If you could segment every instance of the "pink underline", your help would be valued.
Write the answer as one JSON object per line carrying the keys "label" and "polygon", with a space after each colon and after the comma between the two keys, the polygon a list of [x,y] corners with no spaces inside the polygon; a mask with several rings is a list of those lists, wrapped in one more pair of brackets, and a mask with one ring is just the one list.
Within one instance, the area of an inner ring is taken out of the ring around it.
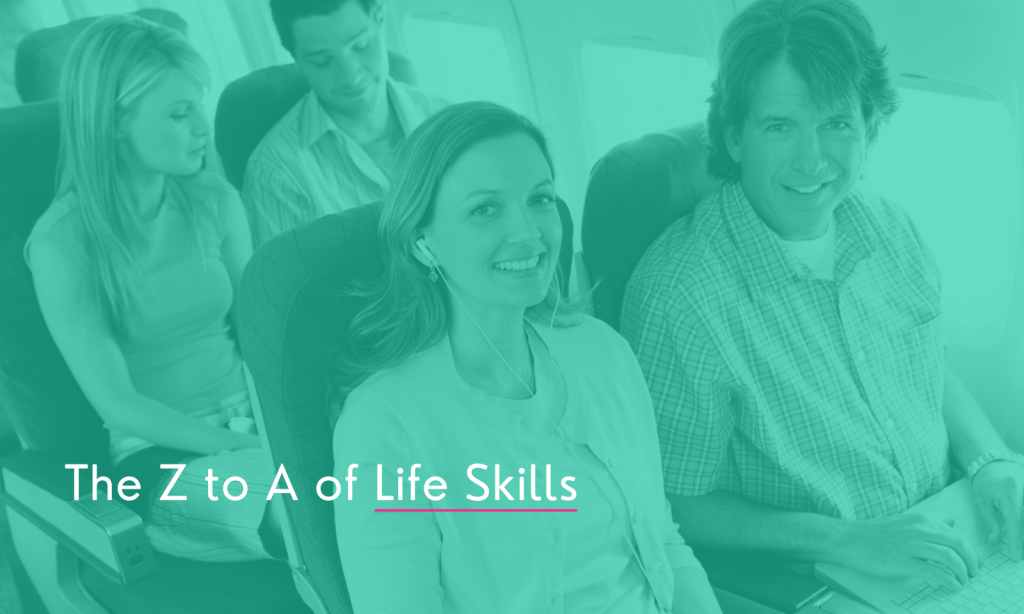
{"label": "pink underline", "polygon": [[578,509],[564,509],[560,508],[544,509],[495,509],[490,509],[375,509],[374,512],[576,512]]}

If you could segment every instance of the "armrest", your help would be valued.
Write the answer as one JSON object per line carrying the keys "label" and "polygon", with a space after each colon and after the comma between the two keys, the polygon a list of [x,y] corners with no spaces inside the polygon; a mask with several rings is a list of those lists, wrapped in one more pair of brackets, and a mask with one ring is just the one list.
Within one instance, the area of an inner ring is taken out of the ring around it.
{"label": "armrest", "polygon": [[788,560],[758,554],[704,550],[695,550],[695,554],[704,567],[714,588],[728,592],[773,609],[788,613],[795,613],[826,593],[828,587],[811,574],[802,574],[790,568]]}
{"label": "armrest", "polygon": [[107,501],[104,497],[92,502],[91,495],[73,501],[73,472],[64,468],[64,461],[38,451],[23,450],[6,456],[0,462],[0,500],[105,576],[123,585],[156,571],[155,560],[140,517],[117,500]]}

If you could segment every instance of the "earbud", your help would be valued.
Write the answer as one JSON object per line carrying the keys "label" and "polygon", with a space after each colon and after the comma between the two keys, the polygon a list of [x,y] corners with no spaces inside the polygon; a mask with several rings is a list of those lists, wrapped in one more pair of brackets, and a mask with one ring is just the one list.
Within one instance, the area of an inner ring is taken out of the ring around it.
{"label": "earbud", "polygon": [[423,254],[428,258],[432,264],[435,258],[431,251],[426,247],[425,239],[422,238],[418,240],[417,239],[416,244]]}

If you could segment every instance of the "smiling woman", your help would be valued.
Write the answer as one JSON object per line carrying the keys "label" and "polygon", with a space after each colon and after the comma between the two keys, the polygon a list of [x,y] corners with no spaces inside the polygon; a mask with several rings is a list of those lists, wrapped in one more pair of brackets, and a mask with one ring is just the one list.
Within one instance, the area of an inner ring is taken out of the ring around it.
{"label": "smiling woman", "polygon": [[[549,325],[560,299],[555,275],[562,227],[554,203],[554,173],[545,137],[526,118],[490,103],[463,103],[459,113],[437,113],[400,148],[381,221],[381,232],[386,249],[387,273],[374,292],[374,301],[352,322],[355,348],[352,369],[368,374],[396,365],[410,354],[439,342],[453,318],[463,318],[463,311],[451,309],[450,300],[469,302],[471,306],[511,300],[532,319]],[[507,270],[536,255],[540,264],[526,282],[536,286],[524,297],[516,284],[528,278]],[[428,270],[443,277],[442,284],[429,282]]]}
{"label": "smiling woman", "polygon": [[510,317],[515,318],[517,312],[543,302],[550,291],[563,232],[555,203],[554,187],[550,163],[533,137],[521,133],[496,137],[474,145],[452,165],[438,189],[433,210],[428,210],[421,227],[423,244],[413,254],[423,265],[444,271],[450,295],[462,302],[465,310],[456,309],[449,312],[453,320],[497,306],[510,308]]}
{"label": "smiling woman", "polygon": [[[554,175],[546,139],[529,120],[499,105],[477,102],[449,106],[423,123],[401,147],[379,225],[386,268],[366,307],[353,321],[353,346],[344,367],[368,375],[347,397],[334,432],[335,478],[360,465],[390,468],[377,484],[402,484],[402,466],[421,467],[425,475],[456,476],[471,468],[495,466],[494,499],[504,511],[542,512],[525,514],[451,514],[452,509],[494,512],[487,493],[466,483],[449,485],[446,500],[411,514],[383,514],[378,511],[410,511],[392,485],[382,492],[369,480],[356,480],[352,497],[335,499],[336,533],[346,580],[356,611],[480,612],[532,612],[551,608],[583,612],[719,612],[704,572],[680,536],[664,495],[653,410],[638,364],[625,341],[605,325],[561,303],[555,274],[562,229],[555,203]],[[536,510],[536,499],[515,498],[501,486],[501,467],[545,466],[551,475],[574,476],[572,509]]]}

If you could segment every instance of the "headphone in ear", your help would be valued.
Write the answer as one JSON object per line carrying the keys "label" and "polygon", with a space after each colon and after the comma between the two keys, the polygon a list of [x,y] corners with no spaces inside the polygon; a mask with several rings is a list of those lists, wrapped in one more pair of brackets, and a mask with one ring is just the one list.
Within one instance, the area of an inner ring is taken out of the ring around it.
{"label": "headphone in ear", "polygon": [[425,239],[421,238],[416,241],[417,248],[418,247],[424,255],[428,258],[432,264],[435,258],[431,251],[426,247]]}

